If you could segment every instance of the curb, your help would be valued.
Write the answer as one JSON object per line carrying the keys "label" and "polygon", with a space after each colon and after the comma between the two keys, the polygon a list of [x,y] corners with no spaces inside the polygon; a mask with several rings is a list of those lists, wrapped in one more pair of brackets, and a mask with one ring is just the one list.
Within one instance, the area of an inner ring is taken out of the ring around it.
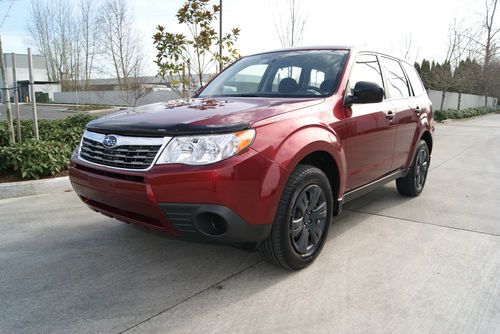
{"label": "curb", "polygon": [[[89,114],[97,114],[105,112],[112,112],[119,111],[122,109],[120,108],[110,108],[106,109],[100,109],[94,110],[82,111]],[[78,110],[77,112],[79,112]]]}
{"label": "curb", "polygon": [[68,176],[54,178],[30,181],[9,182],[7,183],[0,183],[0,200],[4,199],[28,196],[42,194],[51,192],[57,190],[61,190],[72,189],[70,181]]}
{"label": "curb", "polygon": [[490,115],[496,114],[500,114],[500,111],[496,111],[496,112],[489,113],[475,116],[466,118],[456,119],[446,119],[439,121],[435,121],[438,123],[444,124],[451,123],[462,122],[476,119]]}

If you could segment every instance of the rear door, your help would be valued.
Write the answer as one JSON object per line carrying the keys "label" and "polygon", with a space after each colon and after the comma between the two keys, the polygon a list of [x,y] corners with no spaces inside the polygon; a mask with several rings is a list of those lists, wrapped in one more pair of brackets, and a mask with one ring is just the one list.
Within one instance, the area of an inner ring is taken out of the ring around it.
{"label": "rear door", "polygon": [[[348,172],[346,191],[351,190],[371,182],[390,172],[391,168],[395,141],[395,129],[394,116],[391,110],[392,106],[390,102],[384,100],[380,103],[356,104],[346,108],[347,116],[346,124],[347,130],[346,149],[345,153]],[[350,74],[346,94],[352,94],[355,84],[359,81],[367,81],[376,83],[380,86],[384,87],[380,64],[376,55],[372,54],[361,54],[357,57]]]}
{"label": "rear door", "polygon": [[412,145],[415,139],[419,118],[418,109],[418,105],[410,86],[407,78],[399,61],[392,58],[381,56],[380,59],[387,87],[388,99],[392,105],[392,109],[395,115],[396,132],[396,136],[393,161],[391,170],[396,170],[404,167],[410,154]]}

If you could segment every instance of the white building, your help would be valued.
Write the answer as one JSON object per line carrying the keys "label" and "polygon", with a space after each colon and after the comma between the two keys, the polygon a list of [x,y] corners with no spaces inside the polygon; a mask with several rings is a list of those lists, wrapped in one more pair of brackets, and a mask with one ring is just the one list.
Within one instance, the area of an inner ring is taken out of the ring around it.
{"label": "white building", "polygon": [[[16,66],[16,77],[17,81],[14,85],[12,62],[12,57],[10,53],[4,53],[3,56],[4,62],[6,69],[6,75],[9,89],[17,86],[20,102],[29,102],[30,98],[29,89],[29,79],[28,54],[15,54]],[[35,93],[42,96],[47,93],[50,101],[53,101],[54,96],[54,92],[60,92],[61,90],[59,82],[53,82],[49,81],[47,67],[46,57],[42,55],[32,55],[34,87]],[[13,90],[10,90],[11,101],[13,101]],[[0,76],[0,80],[2,80],[1,75]]]}

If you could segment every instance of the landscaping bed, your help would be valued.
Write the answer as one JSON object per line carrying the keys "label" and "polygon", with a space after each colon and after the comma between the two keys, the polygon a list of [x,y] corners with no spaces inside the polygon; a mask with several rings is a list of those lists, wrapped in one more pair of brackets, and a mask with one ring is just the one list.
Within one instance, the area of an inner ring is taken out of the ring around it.
{"label": "landscaping bed", "polygon": [[86,124],[96,118],[90,115],[78,114],[79,115],[70,116],[63,120],[39,120],[39,129],[40,141],[35,141],[32,126],[32,121],[22,121],[21,125],[22,142],[9,146],[8,141],[7,123],[4,121],[0,122],[0,182],[9,182],[67,175],[64,171],[67,171],[71,154],[78,144]]}
{"label": "landscaping bed", "polygon": [[107,105],[96,105],[93,104],[89,105],[76,105],[70,106],[66,109],[68,110],[75,111],[94,111],[111,109],[115,108],[115,106]]}
{"label": "landscaping bed", "polygon": [[442,110],[434,110],[434,119],[437,121],[442,121],[448,119],[462,119],[469,118],[496,112],[500,111],[500,107],[498,106],[496,107],[481,107],[469,108],[460,110],[454,109],[449,109],[441,111]]}

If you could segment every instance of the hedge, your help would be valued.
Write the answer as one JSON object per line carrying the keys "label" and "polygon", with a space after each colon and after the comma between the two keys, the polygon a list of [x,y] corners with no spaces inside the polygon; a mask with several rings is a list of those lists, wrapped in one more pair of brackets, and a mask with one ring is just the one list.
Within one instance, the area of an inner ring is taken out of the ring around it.
{"label": "hedge", "polygon": [[79,114],[67,118],[63,120],[39,120],[39,129],[40,141],[35,141],[32,126],[32,121],[22,121],[21,125],[22,143],[17,143],[11,146],[8,145],[8,141],[7,122],[0,122],[0,175],[15,173],[15,174],[24,179],[38,179],[42,177],[55,175],[67,169],[71,153],[79,143],[86,123],[96,118],[94,116]]}
{"label": "hedge", "polygon": [[476,107],[474,108],[470,108],[459,110],[455,109],[439,110],[434,111],[434,120],[441,121],[447,119],[461,119],[473,117],[482,115],[495,112],[500,111],[500,107]]}

